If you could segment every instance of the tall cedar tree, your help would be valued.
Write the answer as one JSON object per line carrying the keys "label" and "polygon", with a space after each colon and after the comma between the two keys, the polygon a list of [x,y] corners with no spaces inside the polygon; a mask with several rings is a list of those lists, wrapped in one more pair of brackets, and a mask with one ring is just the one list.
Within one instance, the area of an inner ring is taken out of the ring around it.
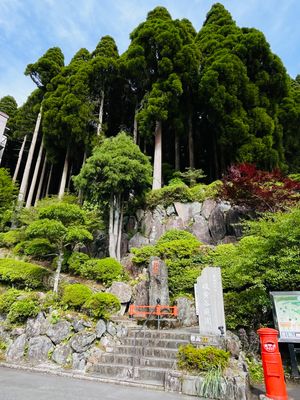
{"label": "tall cedar tree", "polygon": [[147,137],[155,130],[155,140],[153,178],[152,189],[157,189],[161,187],[162,181],[162,129],[163,121],[167,121],[169,109],[182,93],[182,85],[179,77],[175,70],[174,63],[174,59],[182,46],[182,40],[180,36],[179,31],[167,10],[162,7],[157,7],[153,11],[149,12],[146,21],[140,24],[131,34],[131,42],[127,56],[137,56],[140,64],[144,65],[144,77],[142,78],[143,86],[147,89],[142,100],[142,108],[138,114],[139,128],[141,133]]}
{"label": "tall cedar tree", "polygon": [[203,26],[198,35],[196,40],[202,55],[201,78],[199,87],[202,111],[201,127],[207,134],[206,141],[207,153],[212,161],[210,168],[210,176],[215,178],[219,176],[231,162],[239,161],[256,163],[261,167],[269,169],[283,166],[282,129],[278,122],[277,109],[279,103],[286,93],[286,72],[279,58],[271,53],[270,48],[263,35],[255,29],[238,28],[228,12],[221,4],[215,4],[209,12]]}
{"label": "tall cedar tree", "polygon": [[75,55],[68,66],[64,67],[60,73],[51,82],[48,86],[48,90],[43,103],[44,111],[43,128],[45,135],[45,146],[52,159],[57,160],[57,156],[64,154],[64,166],[60,182],[59,197],[63,196],[72,159],[77,158],[82,158],[83,150],[91,140],[90,135],[92,132],[91,125],[93,120],[92,109],[92,105],[89,99],[89,61],[90,57],[89,52],[85,49],[81,49]]}

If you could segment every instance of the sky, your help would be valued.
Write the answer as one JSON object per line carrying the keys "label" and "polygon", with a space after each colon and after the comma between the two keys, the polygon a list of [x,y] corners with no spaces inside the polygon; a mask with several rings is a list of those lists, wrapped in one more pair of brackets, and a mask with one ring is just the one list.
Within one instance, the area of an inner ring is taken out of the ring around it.
{"label": "sky", "polygon": [[[199,31],[205,19],[206,14],[216,1],[205,0],[46,0],[0,0],[0,98],[6,95],[13,95],[20,106],[35,88],[30,78],[23,75],[27,64],[34,62],[51,47],[57,46],[61,48],[65,56],[65,62],[68,63],[74,54],[83,46],[92,52],[103,35],[111,35],[116,41],[120,54],[124,52],[129,44],[129,34],[141,22],[145,20],[148,12],[157,6],[163,6],[167,8],[173,18],[188,18],[193,24],[196,30]],[[300,0],[222,0],[220,1],[231,14],[239,27],[254,27],[262,31],[270,45],[273,52],[281,58],[290,76],[294,78],[300,71]]]}

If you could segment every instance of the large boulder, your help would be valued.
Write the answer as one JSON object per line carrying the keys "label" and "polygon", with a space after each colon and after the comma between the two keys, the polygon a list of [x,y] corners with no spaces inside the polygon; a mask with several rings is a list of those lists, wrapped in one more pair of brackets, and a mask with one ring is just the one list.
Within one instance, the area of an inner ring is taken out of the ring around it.
{"label": "large boulder", "polygon": [[187,225],[195,216],[200,215],[202,207],[202,204],[198,202],[186,203],[175,202],[174,204],[177,214],[181,219],[183,221],[184,225]]}
{"label": "large boulder", "polygon": [[65,366],[71,362],[72,358],[72,350],[69,344],[67,343],[63,344],[60,344],[56,346],[53,352],[52,356],[52,360],[58,364],[64,366]]}
{"label": "large boulder", "polygon": [[47,337],[45,336],[37,336],[29,339],[28,348],[28,359],[32,362],[42,361],[46,361],[48,360],[49,352],[53,350],[53,344],[51,340]]}
{"label": "large boulder", "polygon": [[239,238],[242,236],[242,225],[241,223],[243,219],[248,219],[247,212],[243,207],[235,206],[234,206],[227,212],[226,217],[226,224],[227,234]]}
{"label": "large boulder", "polygon": [[149,282],[146,280],[142,280],[135,286],[133,292],[133,296],[134,304],[138,306],[138,305],[142,306],[143,305],[149,305]]}
{"label": "large boulder", "polygon": [[217,243],[218,242],[224,238],[226,234],[226,229],[224,215],[218,206],[212,210],[212,211],[209,218],[208,223],[209,230],[213,240]]}
{"label": "large boulder", "polygon": [[[154,245],[157,241],[162,235],[166,231],[166,227],[163,223],[167,216],[166,211],[163,206],[157,206],[154,210],[152,214],[152,222],[151,229],[149,235],[149,243]],[[147,236],[146,233],[145,231],[145,235]]]}
{"label": "large boulder", "polygon": [[116,296],[120,301],[120,303],[129,303],[132,297],[132,290],[131,286],[123,282],[113,282],[112,286],[106,291]]}
{"label": "large boulder", "polygon": [[71,338],[70,343],[72,349],[78,353],[85,352],[89,348],[96,338],[96,334],[91,332],[83,332],[85,331],[77,333]]}
{"label": "large boulder", "polygon": [[190,229],[191,233],[195,235],[200,242],[207,244],[212,244],[212,238],[209,230],[208,223],[204,217],[200,215],[196,215],[194,218],[194,222],[191,226]]}
{"label": "large boulder", "polygon": [[109,321],[107,324],[107,329],[106,327],[107,333],[108,333],[112,336],[116,336],[117,332],[117,330],[116,326],[113,322]]}
{"label": "large boulder", "polygon": [[14,362],[21,361],[23,358],[25,350],[25,347],[27,343],[26,335],[24,334],[16,338],[16,339],[9,347],[6,353],[6,360]]}
{"label": "large boulder", "polygon": [[182,219],[181,217],[172,215],[174,216],[172,216],[167,218],[164,222],[165,227],[165,231],[167,231],[173,229],[184,230],[186,226],[186,225]]}
{"label": "large boulder", "polygon": [[98,258],[103,258],[108,256],[108,236],[106,232],[99,230],[95,235],[95,236],[90,249],[92,256]]}
{"label": "large boulder", "polygon": [[212,199],[207,199],[203,202],[202,207],[201,214],[204,218],[208,220],[213,210],[216,206],[216,201]]}
{"label": "large boulder", "polygon": [[87,371],[95,365],[99,363],[103,362],[103,355],[104,351],[98,347],[96,346],[92,346],[88,351],[86,360],[87,362],[86,367]]}
{"label": "large boulder", "polygon": [[198,324],[198,318],[196,314],[195,302],[185,297],[180,297],[176,299],[176,301],[178,309],[178,320],[182,326],[193,326]]}
{"label": "large boulder", "polygon": [[71,332],[71,323],[65,320],[61,320],[54,324],[49,324],[49,326],[46,333],[49,338],[56,344],[57,344],[61,342],[69,336]]}
{"label": "large boulder", "polygon": [[128,245],[129,250],[131,250],[133,248],[139,248],[145,246],[149,244],[149,239],[144,236],[139,232],[138,232],[129,240]]}
{"label": "large boulder", "polygon": [[30,318],[27,320],[26,327],[26,334],[28,337],[32,337],[36,336],[45,335],[47,328],[49,324],[44,315],[41,311],[36,317],[37,318]]}
{"label": "large boulder", "polygon": [[84,371],[86,366],[86,354],[84,353],[73,353],[73,357],[72,368],[75,370]]}
{"label": "large boulder", "polygon": [[101,338],[106,331],[106,325],[105,321],[100,319],[97,323],[95,328],[96,334],[96,336],[98,339]]}

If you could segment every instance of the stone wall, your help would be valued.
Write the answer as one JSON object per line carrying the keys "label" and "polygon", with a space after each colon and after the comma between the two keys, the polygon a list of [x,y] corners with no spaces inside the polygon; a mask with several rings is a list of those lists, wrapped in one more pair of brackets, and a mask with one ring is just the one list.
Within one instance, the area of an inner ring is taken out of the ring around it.
{"label": "stone wall", "polygon": [[130,217],[127,222],[126,228],[126,232],[131,234],[131,238],[128,242],[129,251],[132,247],[141,247],[147,245],[154,245],[163,233],[171,229],[180,229],[189,231],[197,237],[203,244],[214,245],[222,243],[228,243],[237,241],[242,236],[241,220],[252,218],[253,214],[248,209],[238,206],[233,206],[229,203],[224,201],[216,201],[211,199],[207,199],[202,203],[197,202],[189,203],[181,203],[177,202],[166,208],[158,206],[153,210],[138,210],[135,216]]}
{"label": "stone wall", "polygon": [[12,329],[3,318],[0,324],[0,341],[6,344],[7,348],[4,353],[2,349],[2,359],[8,362],[21,364],[38,365],[49,365],[83,371],[87,370],[99,361],[104,351],[109,351],[113,349],[115,345],[120,344],[120,339],[127,335],[127,328],[122,324],[100,320],[96,324],[88,319],[81,319],[80,317],[69,314],[64,317],[60,317],[54,312],[48,315],[40,312],[36,318],[32,319],[28,319],[26,324],[22,327]]}

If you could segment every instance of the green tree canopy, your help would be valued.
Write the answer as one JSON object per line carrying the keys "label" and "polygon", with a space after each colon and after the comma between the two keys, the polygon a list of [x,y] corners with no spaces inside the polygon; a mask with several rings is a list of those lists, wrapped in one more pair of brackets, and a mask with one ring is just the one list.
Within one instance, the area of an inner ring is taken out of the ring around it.
{"label": "green tree canopy", "polygon": [[115,258],[120,259],[120,250],[122,225],[124,209],[124,205],[129,201],[131,196],[137,196],[141,194],[148,188],[150,183],[151,167],[150,163],[148,159],[124,132],[120,132],[116,137],[105,139],[102,144],[94,148],[92,156],[88,158],[79,175],[74,179],[77,189],[81,189],[88,200],[101,205],[109,204],[109,214],[110,256]]}

